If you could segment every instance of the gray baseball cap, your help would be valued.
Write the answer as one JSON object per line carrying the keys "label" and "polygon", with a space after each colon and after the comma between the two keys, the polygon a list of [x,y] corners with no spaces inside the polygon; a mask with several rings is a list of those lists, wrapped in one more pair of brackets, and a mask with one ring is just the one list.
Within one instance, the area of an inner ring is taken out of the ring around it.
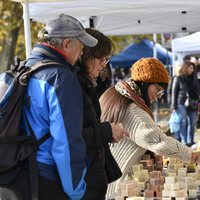
{"label": "gray baseball cap", "polygon": [[87,46],[92,47],[96,46],[96,45],[98,42],[98,40],[87,33],[86,32],[82,24],[76,19],[75,18],[68,15],[62,14],[61,14],[51,19],[44,28],[45,28],[48,33],[44,33],[44,37],[49,38],[59,38],[76,37],[84,44]]}

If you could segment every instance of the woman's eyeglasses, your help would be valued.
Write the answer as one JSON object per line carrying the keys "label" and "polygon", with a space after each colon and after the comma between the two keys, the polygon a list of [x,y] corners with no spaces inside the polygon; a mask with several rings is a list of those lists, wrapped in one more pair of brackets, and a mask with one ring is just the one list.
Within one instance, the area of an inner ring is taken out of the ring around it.
{"label": "woman's eyeglasses", "polygon": [[104,65],[108,63],[109,61],[109,59],[108,58],[102,59],[96,56],[96,59],[97,57],[100,61],[100,65]]}
{"label": "woman's eyeglasses", "polygon": [[102,68],[101,73],[107,72],[108,74],[109,70],[107,69],[103,69]]}
{"label": "woman's eyeglasses", "polygon": [[161,88],[156,85],[158,84],[154,84],[157,88],[158,89],[156,93],[157,96],[161,96],[160,95],[162,96],[164,93],[164,92]]}

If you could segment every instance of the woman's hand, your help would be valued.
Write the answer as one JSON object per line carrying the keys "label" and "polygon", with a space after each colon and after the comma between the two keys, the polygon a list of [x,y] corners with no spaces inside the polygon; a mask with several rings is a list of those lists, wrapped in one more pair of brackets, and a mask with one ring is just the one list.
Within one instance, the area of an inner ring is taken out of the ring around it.
{"label": "woman's hand", "polygon": [[200,151],[195,151],[192,153],[191,162],[191,163],[195,163],[200,164]]}
{"label": "woman's hand", "polygon": [[123,138],[124,138],[124,134],[128,136],[129,138],[129,133],[124,129],[118,125],[117,125],[113,123],[111,124],[109,125],[111,125],[112,133],[113,134],[112,137],[114,138],[113,143],[117,143],[118,142]]}

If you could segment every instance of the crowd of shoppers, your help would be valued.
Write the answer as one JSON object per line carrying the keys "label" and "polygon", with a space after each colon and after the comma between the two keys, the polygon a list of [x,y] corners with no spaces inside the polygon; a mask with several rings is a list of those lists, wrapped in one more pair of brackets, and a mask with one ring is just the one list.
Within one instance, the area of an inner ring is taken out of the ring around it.
{"label": "crowd of shoppers", "polygon": [[[115,144],[110,148],[112,153],[119,165],[123,173],[120,181],[124,179],[133,164],[139,162],[143,154],[148,150],[164,156],[176,158],[183,162],[200,164],[200,155],[184,145],[193,142],[194,117],[197,112],[184,109],[182,105],[183,100],[179,96],[185,96],[182,91],[191,88],[189,94],[193,99],[197,99],[199,94],[196,78],[193,74],[194,68],[192,62],[185,62],[181,68],[180,75],[186,86],[181,85],[176,76],[173,83],[172,98],[173,111],[182,113],[182,144],[171,137],[167,137],[159,126],[155,124],[152,112],[150,108],[151,103],[161,97],[168,86],[169,80],[169,75],[162,63],[155,58],[144,58],[136,62],[131,69],[131,78],[127,76],[124,82],[119,65],[114,75],[116,85],[111,87],[111,70],[107,58],[113,50],[114,46],[111,40],[99,31],[91,28],[84,29],[83,25],[76,19],[64,14],[52,18],[40,33],[42,37],[34,47],[29,58],[26,62],[27,67],[39,61],[51,60],[59,63],[54,66],[47,66],[35,72],[31,76],[26,93],[27,98],[31,96],[29,108],[24,105],[21,120],[21,128],[25,130],[27,135],[30,135],[26,115],[37,140],[49,132],[51,137],[41,144],[36,152],[36,156],[38,171],[38,200],[45,200],[65,200],[69,199],[74,200],[103,200],[116,190],[116,181],[108,186],[107,176],[105,169],[105,158],[109,143]],[[20,163],[20,167],[7,172],[17,175],[7,184],[0,184],[0,200],[11,200],[32,199],[30,182],[29,165],[26,160]],[[186,137],[185,122],[186,115],[192,116],[188,123],[190,136]],[[61,68],[60,64],[66,66]],[[124,127],[119,126],[119,122]]]}
{"label": "crowd of shoppers", "polygon": [[172,83],[171,104],[172,112],[178,112],[180,119],[180,131],[176,132],[175,133],[175,138],[179,141],[181,141],[184,145],[191,146],[194,144],[194,133],[197,116],[197,108],[195,109],[190,108],[185,106],[185,102],[187,98],[187,94],[188,92],[190,98],[194,100],[198,100],[199,94],[199,87],[196,76],[194,75],[195,65],[191,62],[187,60],[185,60],[182,64],[179,70],[179,76],[174,77],[173,84]]}

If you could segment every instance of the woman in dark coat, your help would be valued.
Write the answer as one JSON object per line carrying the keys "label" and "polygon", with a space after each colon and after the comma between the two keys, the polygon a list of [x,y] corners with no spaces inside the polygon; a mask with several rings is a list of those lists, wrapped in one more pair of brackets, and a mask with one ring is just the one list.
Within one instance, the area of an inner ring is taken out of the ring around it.
{"label": "woman in dark coat", "polygon": [[98,44],[93,48],[84,47],[83,53],[79,58],[77,65],[80,69],[77,74],[81,86],[83,98],[83,137],[86,143],[86,156],[89,158],[90,164],[86,174],[85,179],[87,186],[85,194],[83,198],[84,200],[88,199],[97,200],[104,200],[107,189],[107,178],[106,173],[104,168],[105,164],[105,146],[109,143],[115,142],[119,142],[123,138],[125,134],[129,135],[127,131],[120,127],[114,124],[107,122],[100,123],[101,111],[98,98],[96,92],[96,87],[97,85],[96,78],[99,74],[103,66],[107,64],[108,60],[106,57],[111,53],[114,46],[111,40],[104,35],[100,32],[94,29],[89,28],[85,31],[97,39],[98,39]]}
{"label": "woman in dark coat", "polygon": [[184,145],[191,146],[194,144],[194,130],[196,121],[197,113],[197,108],[193,110],[193,109],[189,108],[184,105],[187,97],[187,91],[189,95],[193,100],[198,100],[199,92],[199,88],[198,84],[197,79],[194,75],[194,64],[187,60],[183,62],[179,71],[180,75],[174,78],[172,88],[172,108],[173,112],[178,112],[180,116],[180,132],[176,132],[175,135],[175,139],[182,142]]}

